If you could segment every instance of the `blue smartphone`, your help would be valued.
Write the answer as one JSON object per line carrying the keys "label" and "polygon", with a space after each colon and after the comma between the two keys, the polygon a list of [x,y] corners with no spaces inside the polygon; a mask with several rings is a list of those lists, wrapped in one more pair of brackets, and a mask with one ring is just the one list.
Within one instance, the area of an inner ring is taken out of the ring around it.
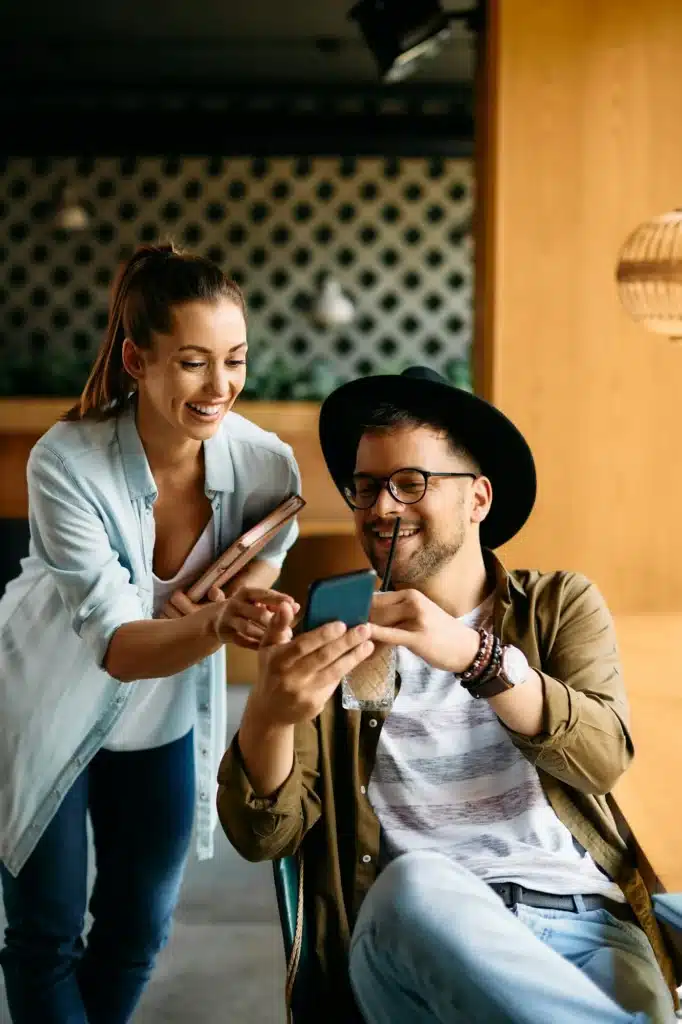
{"label": "blue smartphone", "polygon": [[371,568],[330,577],[313,582],[309,588],[307,606],[301,629],[303,632],[315,629],[329,622],[342,621],[350,628],[368,621],[372,600],[376,585],[377,575]]}

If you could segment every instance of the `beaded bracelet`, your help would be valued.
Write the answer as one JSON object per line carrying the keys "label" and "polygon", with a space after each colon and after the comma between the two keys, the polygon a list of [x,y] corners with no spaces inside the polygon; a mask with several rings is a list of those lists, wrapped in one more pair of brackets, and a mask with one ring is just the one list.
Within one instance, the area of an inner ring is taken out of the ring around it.
{"label": "beaded bracelet", "polygon": [[475,699],[487,698],[494,695],[503,690],[497,689],[493,690],[492,693],[488,690],[488,684],[495,681],[499,676],[499,671],[503,647],[496,637],[496,643],[489,667],[485,673],[478,679],[473,684],[469,684],[466,688],[470,696]]}
{"label": "beaded bracelet", "polygon": [[494,648],[494,638],[492,634],[479,627],[477,630],[481,639],[477,653],[474,660],[466,671],[461,674],[460,679],[465,686],[478,680],[488,667]]}
{"label": "beaded bracelet", "polygon": [[474,682],[476,686],[480,686],[488,682],[498,675],[502,652],[502,645],[498,637],[493,637],[493,648],[489,662],[484,670]]}

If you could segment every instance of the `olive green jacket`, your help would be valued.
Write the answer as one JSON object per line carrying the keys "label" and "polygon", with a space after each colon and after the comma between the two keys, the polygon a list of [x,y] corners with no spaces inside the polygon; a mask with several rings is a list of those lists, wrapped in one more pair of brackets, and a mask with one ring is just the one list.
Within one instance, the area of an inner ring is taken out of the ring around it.
{"label": "olive green jacket", "polygon": [[[503,643],[518,646],[543,679],[545,706],[544,731],[532,739],[507,730],[512,742],[536,768],[553,811],[603,870],[620,885],[651,943],[667,980],[674,992],[674,971],[653,913],[648,892],[616,824],[608,795],[633,758],[628,706],[612,619],[599,591],[587,578],[568,572],[507,571],[495,557],[486,553],[497,579],[493,628]],[[296,728],[295,763],[287,780],[270,799],[256,796],[243,766],[237,736],[223,758],[219,774],[218,812],[225,832],[236,849],[248,860],[257,861],[302,853],[305,865],[305,897],[310,944],[314,948],[329,1001],[325,1019],[344,1021],[354,1012],[346,968],[349,939],[361,903],[377,875],[381,828],[366,795],[385,714],[343,710],[339,690],[317,718]]]}

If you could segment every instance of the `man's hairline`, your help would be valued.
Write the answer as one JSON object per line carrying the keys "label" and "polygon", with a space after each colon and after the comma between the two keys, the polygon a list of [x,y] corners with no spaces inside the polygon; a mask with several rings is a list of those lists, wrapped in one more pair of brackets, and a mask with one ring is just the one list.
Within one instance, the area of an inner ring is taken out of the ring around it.
{"label": "man's hairline", "polygon": [[475,471],[477,476],[486,476],[478,461],[465,445],[454,437],[447,428],[426,422],[420,422],[416,417],[414,421],[394,424],[378,425],[371,424],[362,426],[356,450],[356,460],[357,458],[357,451],[363,438],[368,435],[388,434],[400,430],[416,430],[423,429],[429,431],[433,436],[446,441],[451,454],[462,459],[472,471]]}

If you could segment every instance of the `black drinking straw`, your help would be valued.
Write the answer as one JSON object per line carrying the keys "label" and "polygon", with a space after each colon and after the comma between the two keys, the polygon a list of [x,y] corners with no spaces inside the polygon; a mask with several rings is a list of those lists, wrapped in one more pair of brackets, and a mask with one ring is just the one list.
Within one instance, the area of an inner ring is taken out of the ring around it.
{"label": "black drinking straw", "polygon": [[381,592],[387,592],[390,581],[390,578],[395,549],[401,522],[401,517],[396,517],[395,523],[392,536],[391,545],[382,582],[380,589]]}

